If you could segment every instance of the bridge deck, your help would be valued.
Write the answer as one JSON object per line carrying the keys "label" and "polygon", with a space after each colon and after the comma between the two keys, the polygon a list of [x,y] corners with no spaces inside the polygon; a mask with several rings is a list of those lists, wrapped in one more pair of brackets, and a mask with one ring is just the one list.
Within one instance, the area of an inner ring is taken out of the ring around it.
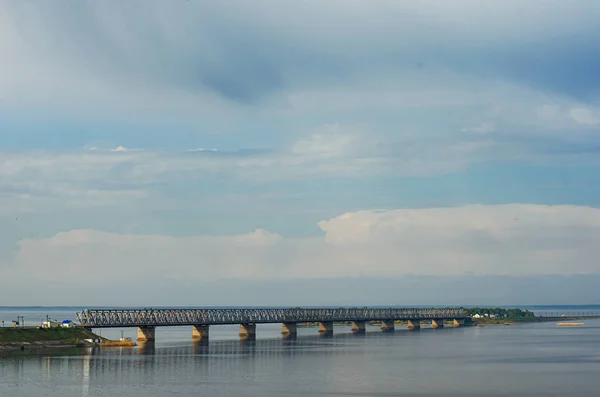
{"label": "bridge deck", "polygon": [[436,309],[428,308],[424,309],[388,308],[300,308],[278,309],[253,308],[237,309],[155,309],[143,309],[87,310],[77,313],[78,326],[97,328],[136,327],[203,325],[282,323],[361,321],[386,320],[427,320],[464,319],[468,317],[467,313],[460,309]]}

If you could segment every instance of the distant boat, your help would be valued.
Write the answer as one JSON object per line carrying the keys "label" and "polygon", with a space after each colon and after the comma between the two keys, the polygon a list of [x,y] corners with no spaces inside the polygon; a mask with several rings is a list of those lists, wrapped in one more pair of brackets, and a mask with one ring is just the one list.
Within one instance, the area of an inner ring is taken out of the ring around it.
{"label": "distant boat", "polygon": [[557,323],[557,326],[584,326],[584,323],[568,322],[560,322],[562,323]]}

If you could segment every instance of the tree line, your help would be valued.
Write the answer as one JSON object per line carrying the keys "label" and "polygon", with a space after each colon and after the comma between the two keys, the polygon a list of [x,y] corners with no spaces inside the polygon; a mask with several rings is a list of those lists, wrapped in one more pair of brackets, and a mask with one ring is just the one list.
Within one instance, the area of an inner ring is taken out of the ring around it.
{"label": "tree line", "polygon": [[481,317],[486,315],[504,318],[530,318],[535,317],[534,313],[528,310],[524,310],[517,308],[508,309],[502,308],[463,308],[467,313],[468,315],[473,316],[478,313]]}

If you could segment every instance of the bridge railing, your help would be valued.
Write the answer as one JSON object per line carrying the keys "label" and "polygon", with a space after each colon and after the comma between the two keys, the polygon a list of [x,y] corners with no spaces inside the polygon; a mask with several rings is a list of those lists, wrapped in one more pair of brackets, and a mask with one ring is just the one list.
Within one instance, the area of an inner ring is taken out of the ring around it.
{"label": "bridge railing", "polygon": [[460,309],[430,309],[384,308],[309,308],[263,309],[259,308],[237,309],[148,309],[87,310],[77,313],[77,318],[79,326],[95,327],[164,326],[187,325],[209,325],[226,324],[304,322],[343,321],[400,320],[435,319],[463,319],[468,317],[467,313]]}

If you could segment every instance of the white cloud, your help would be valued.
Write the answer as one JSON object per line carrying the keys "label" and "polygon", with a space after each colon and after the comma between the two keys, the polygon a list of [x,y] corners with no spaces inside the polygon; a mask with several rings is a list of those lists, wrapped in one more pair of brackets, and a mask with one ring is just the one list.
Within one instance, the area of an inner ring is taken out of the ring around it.
{"label": "white cloud", "polygon": [[474,132],[480,134],[487,134],[496,131],[496,126],[494,122],[486,121],[485,121],[481,123],[480,124],[473,127],[463,129],[464,132]]}
{"label": "white cloud", "polygon": [[381,175],[428,175],[454,171],[482,158],[482,153],[491,145],[489,141],[439,142],[433,144],[405,138],[382,140],[376,136],[337,124],[318,127],[306,138],[302,138],[279,150],[248,152],[230,152],[214,149],[172,150],[168,151],[132,149],[121,146],[111,149],[101,149],[96,146],[84,150],[56,151],[40,150],[13,152],[0,152],[0,191],[5,190],[9,196],[33,199],[47,198],[60,199],[66,207],[77,200],[78,205],[91,195],[107,197],[142,199],[153,193],[160,195],[167,186],[177,180],[197,181],[215,176],[249,182],[278,181],[302,178],[324,178],[347,177],[358,178]]}
{"label": "white cloud", "polygon": [[358,134],[346,131],[338,124],[326,125],[322,127],[307,140],[300,140],[294,144],[291,151],[294,154],[325,159],[329,158],[355,154],[360,147],[356,146],[365,141],[358,136]]}
{"label": "white cloud", "polygon": [[600,237],[600,209],[578,206],[549,206],[522,204],[492,206],[472,205],[464,207],[350,212],[319,223],[326,236],[311,238],[288,238],[260,229],[248,234],[233,236],[174,237],[155,235],[124,235],[91,230],[75,230],[59,233],[51,237],[22,240],[13,264],[21,274],[37,280],[64,283],[98,284],[119,277],[143,280],[150,287],[156,283],[245,277],[251,279],[274,278],[303,278],[368,276],[373,277],[413,274],[425,275],[500,274],[516,275],[537,274],[599,274],[600,270],[596,259],[600,254],[597,242]]}
{"label": "white cloud", "polygon": [[578,127],[585,126],[593,126],[600,123],[600,111],[598,107],[590,106],[584,107],[580,105],[573,104],[566,102],[559,104],[543,105],[536,108],[534,112],[537,118],[543,125],[555,130],[572,130]]}
{"label": "white cloud", "polygon": [[579,107],[580,108],[574,108],[570,109],[570,115],[574,121],[580,124],[589,125],[595,125],[600,123],[600,118],[597,113],[587,108],[583,108]]}
{"label": "white cloud", "polygon": [[139,151],[143,149],[135,148],[133,149],[127,148],[123,146],[120,145],[113,149],[111,149],[111,151],[116,152],[126,152]]}
{"label": "white cloud", "polygon": [[198,148],[194,149],[191,149],[190,152],[218,152],[219,150],[215,148]]}

